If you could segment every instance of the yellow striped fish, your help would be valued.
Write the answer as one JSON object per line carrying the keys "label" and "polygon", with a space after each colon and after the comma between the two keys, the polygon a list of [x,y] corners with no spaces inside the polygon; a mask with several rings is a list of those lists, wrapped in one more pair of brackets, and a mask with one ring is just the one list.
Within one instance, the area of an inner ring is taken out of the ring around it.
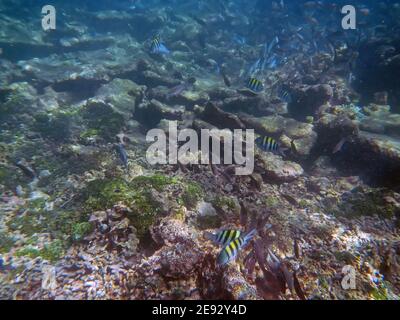
{"label": "yellow striped fish", "polygon": [[246,86],[247,88],[254,92],[258,93],[262,91],[263,89],[263,85],[261,81],[256,78],[252,77],[247,81]]}
{"label": "yellow striped fish", "polygon": [[243,233],[239,230],[223,230],[215,234],[209,233],[205,233],[205,238],[212,241],[217,244],[225,246],[234,240],[239,238],[242,234]]}
{"label": "yellow striped fish", "polygon": [[269,152],[274,152],[278,151],[279,147],[278,143],[273,138],[264,136],[266,137],[258,137],[255,141],[256,145],[261,149],[264,151]]}
{"label": "yellow striped fish", "polygon": [[254,229],[244,236],[242,236],[232,241],[222,249],[222,250],[217,258],[217,264],[221,266],[226,264],[230,262],[231,261],[235,260],[240,250],[244,248],[251,240],[255,235],[256,234],[256,230]]}

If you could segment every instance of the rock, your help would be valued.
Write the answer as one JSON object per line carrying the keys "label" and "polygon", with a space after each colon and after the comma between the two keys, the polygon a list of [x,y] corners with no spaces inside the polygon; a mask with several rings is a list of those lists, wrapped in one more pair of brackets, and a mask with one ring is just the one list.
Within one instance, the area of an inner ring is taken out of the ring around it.
{"label": "rock", "polygon": [[208,103],[201,116],[203,120],[208,122],[212,124],[221,129],[229,129],[233,130],[240,129],[245,129],[244,125],[241,121],[238,116],[231,113],[226,112],[217,107],[213,103]]}
{"label": "rock", "polygon": [[86,121],[88,128],[95,130],[102,136],[109,139],[113,139],[119,133],[120,133],[129,118],[129,113],[124,113],[128,110],[123,109],[121,110],[117,107],[112,104],[100,99],[93,98],[88,100],[86,104],[82,110],[82,118]]}
{"label": "rock", "polygon": [[205,202],[200,202],[198,205],[196,210],[197,212],[195,223],[200,229],[204,229],[217,228],[220,226],[221,220],[215,208],[214,208],[212,204]]}
{"label": "rock", "polygon": [[175,108],[169,106],[157,100],[153,99],[149,102],[141,103],[138,107],[135,116],[141,123],[149,127],[153,127],[157,125],[161,120],[169,120],[173,121],[176,120],[181,121],[185,110],[183,106]]}
{"label": "rock", "polygon": [[[256,133],[265,136],[271,136],[277,139],[281,136],[281,141],[285,147],[290,148],[294,146],[296,150],[294,150],[298,155],[305,156],[309,155],[317,140],[318,134],[314,131],[314,127],[312,124],[299,122],[293,119],[285,118],[281,116],[273,116],[257,118],[241,115],[240,119],[245,125],[247,129],[254,129]],[[287,138],[283,139],[285,135]]]}
{"label": "rock", "polygon": [[173,79],[162,76],[152,71],[148,70],[147,70],[142,73],[142,81],[145,85],[149,87],[164,86],[171,87],[176,86],[180,84],[178,80]]}
{"label": "rock", "polygon": [[38,107],[37,100],[37,93],[36,89],[26,82],[16,82],[5,88],[0,89],[0,96],[4,96],[4,102],[0,104],[0,113],[5,114],[15,114],[19,115],[25,113],[32,114],[37,111]]}
{"label": "rock", "polygon": [[[332,152],[341,139],[345,139],[344,145],[335,155],[334,159],[334,164],[346,172],[351,175],[357,175],[361,173],[371,179],[376,183],[386,186],[397,185],[400,180],[399,176],[400,168],[400,138],[393,136],[368,132],[359,129],[357,122],[348,118],[344,115],[337,116],[330,113],[324,113],[317,122],[316,127],[319,138],[316,150],[327,150]],[[347,165],[352,162],[352,166]]]}
{"label": "rock", "polygon": [[271,153],[260,153],[256,158],[256,170],[265,177],[263,179],[269,183],[280,183],[291,182],[299,178],[304,172],[303,168],[299,164],[287,161],[282,160],[282,158]]}
{"label": "rock", "polygon": [[327,85],[316,85],[312,86],[305,86],[294,89],[295,93],[296,99],[290,106],[289,111],[292,116],[296,119],[300,121],[304,121],[307,116],[314,116],[317,110],[323,105],[329,102],[333,95],[333,90],[331,86]]}
{"label": "rock", "polygon": [[263,95],[255,95],[253,94],[249,96],[241,94],[235,96],[226,98],[222,102],[219,106],[225,110],[233,112],[243,112],[256,115],[261,114],[265,115],[272,114],[268,110],[270,105]]}
{"label": "rock", "polygon": [[231,295],[231,299],[236,300],[259,300],[260,298],[257,293],[257,289],[253,286],[249,284],[247,280],[242,276],[244,275],[232,266],[230,266],[223,275],[223,288]]}
{"label": "rock", "polygon": [[158,226],[154,226],[151,230],[152,236],[155,241],[159,243],[161,242],[169,245],[173,245],[179,243],[188,242],[193,243],[197,237],[197,233],[195,232],[181,221],[174,219],[163,219]]}
{"label": "rock", "polygon": [[144,86],[140,86],[133,82],[129,80],[115,79],[111,82],[99,88],[96,94],[96,98],[112,105],[113,109],[117,112],[123,115],[126,119],[130,119],[135,111],[135,107],[140,103],[143,98],[146,87]]}
{"label": "rock", "polygon": [[181,279],[185,279],[190,278],[198,267],[201,260],[202,255],[197,247],[190,245],[186,242],[187,243],[178,243],[172,247],[162,250],[160,254],[160,258],[161,274],[168,278]]}

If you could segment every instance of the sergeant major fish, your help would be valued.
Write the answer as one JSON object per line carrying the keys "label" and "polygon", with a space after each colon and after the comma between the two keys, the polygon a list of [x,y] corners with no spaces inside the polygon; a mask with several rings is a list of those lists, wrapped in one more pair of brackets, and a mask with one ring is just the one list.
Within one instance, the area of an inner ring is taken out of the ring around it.
{"label": "sergeant major fish", "polygon": [[205,238],[212,241],[217,244],[225,246],[234,240],[238,239],[242,234],[243,233],[239,230],[223,230],[215,234],[209,233],[205,233]]}
{"label": "sergeant major fish", "polygon": [[217,258],[217,264],[221,266],[225,265],[231,261],[235,260],[240,250],[244,248],[252,239],[255,235],[256,234],[256,230],[254,229],[244,236],[242,236],[232,241],[227,245],[224,247],[220,253]]}
{"label": "sergeant major fish", "polygon": [[260,149],[266,152],[270,152],[284,156],[285,156],[285,151],[289,150],[285,148],[283,148],[278,144],[276,140],[270,137],[262,136],[257,138],[256,137],[255,143]]}
{"label": "sergeant major fish", "polygon": [[264,87],[261,81],[256,78],[252,77],[247,81],[246,86],[247,88],[256,93],[258,93],[262,91]]}

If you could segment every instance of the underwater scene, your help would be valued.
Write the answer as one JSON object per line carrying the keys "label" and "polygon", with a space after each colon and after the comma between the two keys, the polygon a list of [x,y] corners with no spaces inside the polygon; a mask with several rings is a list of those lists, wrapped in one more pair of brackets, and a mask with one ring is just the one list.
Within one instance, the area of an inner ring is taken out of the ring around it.
{"label": "underwater scene", "polygon": [[308,1],[290,0],[69,0],[0,0],[0,300],[399,300],[400,289],[400,2],[385,0]]}

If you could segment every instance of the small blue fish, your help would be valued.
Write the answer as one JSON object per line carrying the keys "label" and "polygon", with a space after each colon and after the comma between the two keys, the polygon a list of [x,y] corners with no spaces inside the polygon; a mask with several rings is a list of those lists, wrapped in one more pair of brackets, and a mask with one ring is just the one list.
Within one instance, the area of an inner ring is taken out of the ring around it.
{"label": "small blue fish", "polygon": [[235,260],[240,250],[244,248],[251,240],[255,235],[257,230],[253,229],[255,230],[250,231],[247,235],[240,237],[232,241],[227,245],[224,247],[220,253],[217,258],[217,264],[221,266],[225,265],[231,261]]}
{"label": "small blue fish", "polygon": [[233,42],[239,45],[244,45],[246,44],[246,40],[245,37],[241,36],[237,34],[234,34],[233,39],[232,37]]}
{"label": "small blue fish", "polygon": [[247,74],[250,76],[251,76],[258,73],[262,71],[263,63],[262,59],[258,59],[250,68]]}
{"label": "small blue fish", "polygon": [[273,69],[277,68],[278,64],[278,61],[276,56],[275,55],[273,56],[269,59],[268,58],[267,64],[267,68],[269,69]]}
{"label": "small blue fish", "polygon": [[122,163],[125,168],[128,168],[128,156],[124,146],[122,143],[120,143],[116,146],[116,150],[120,159]]}

